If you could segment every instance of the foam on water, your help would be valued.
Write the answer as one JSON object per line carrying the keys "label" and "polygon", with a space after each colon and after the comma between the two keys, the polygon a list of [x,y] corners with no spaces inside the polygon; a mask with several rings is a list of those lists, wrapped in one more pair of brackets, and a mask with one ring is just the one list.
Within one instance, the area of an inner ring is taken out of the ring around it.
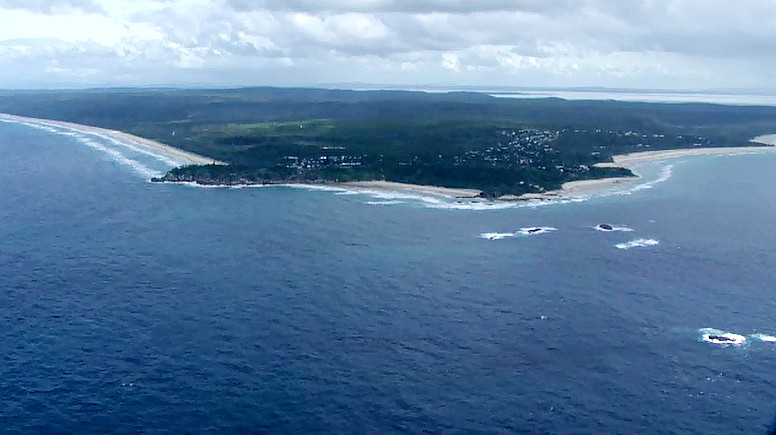
{"label": "foam on water", "polygon": [[623,190],[616,190],[598,195],[599,196],[609,196],[614,195],[618,196],[625,195],[631,195],[640,191],[652,189],[657,185],[665,182],[672,178],[674,166],[672,163],[663,167],[659,175],[656,179],[641,183]]}
{"label": "foam on water", "polygon": [[776,336],[769,335],[758,333],[750,335],[751,338],[761,341],[771,343],[776,343]]}
{"label": "foam on water", "polygon": [[635,231],[633,229],[623,225],[612,225],[611,229],[604,228],[600,226],[602,225],[598,225],[594,227],[595,230],[603,232],[631,232]]}
{"label": "foam on water", "polygon": [[[668,180],[673,175],[673,165],[667,165],[662,171],[658,178],[632,187],[624,190],[603,190],[597,193],[587,193],[583,195],[574,195],[551,199],[535,199],[520,201],[492,201],[480,199],[468,199],[462,200],[439,195],[427,194],[397,190],[391,190],[303,184],[282,184],[281,186],[317,191],[325,191],[332,192],[337,195],[347,196],[366,195],[375,201],[366,201],[367,205],[402,205],[411,204],[432,209],[470,211],[488,211],[512,209],[533,208],[579,203],[588,201],[592,199],[616,195],[629,195],[638,191],[652,188],[657,184]],[[628,232],[633,230],[625,226],[617,226],[614,231]]]}
{"label": "foam on water", "polygon": [[163,171],[154,170],[145,164],[131,157],[120,149],[124,149],[153,158],[168,167],[180,166],[183,162],[167,156],[161,153],[156,153],[146,149],[139,147],[127,140],[119,140],[104,134],[82,130],[67,126],[47,124],[44,120],[40,122],[8,118],[0,118],[3,122],[20,125],[54,134],[73,138],[78,142],[92,149],[100,152],[110,157],[113,161],[131,169],[135,173],[147,179],[163,175]]}
{"label": "foam on water", "polygon": [[171,158],[162,154],[156,153],[140,147],[136,146],[134,142],[128,139],[126,140],[119,140],[109,136],[97,133],[90,133],[94,136],[101,138],[115,145],[122,146],[142,154],[147,155],[169,166],[182,166],[185,162],[177,159]]}
{"label": "foam on water", "polygon": [[161,176],[163,173],[152,169],[137,161],[129,158],[120,152],[112,148],[107,147],[97,142],[87,138],[78,138],[78,141],[91,148],[104,153],[111,157],[113,161],[123,165],[131,169],[136,173],[148,179]]}
{"label": "foam on water", "polygon": [[622,250],[628,250],[633,248],[644,247],[656,246],[660,244],[659,240],[651,239],[640,238],[640,239],[633,240],[628,242],[616,244],[615,247]]}
{"label": "foam on water", "polygon": [[719,345],[724,347],[731,346],[743,346],[746,342],[746,338],[745,336],[713,328],[702,328],[698,330],[700,335],[699,340],[709,343]]}
{"label": "foam on water", "polygon": [[553,231],[557,231],[557,228],[551,227],[527,227],[519,229],[518,234],[529,236],[532,235],[545,234]]}
{"label": "foam on water", "polygon": [[[500,210],[518,208],[534,208],[586,202],[592,199],[612,196],[631,195],[640,191],[651,189],[657,185],[665,182],[673,177],[674,164],[668,164],[662,168],[657,178],[623,189],[604,188],[599,192],[593,193],[589,192],[581,195],[573,195],[555,199],[535,199],[523,201],[485,201],[481,200],[469,201],[453,200],[409,194],[398,194],[407,199],[416,199],[428,208],[454,210],[484,211],[489,210]],[[386,196],[386,192],[364,191],[365,194]],[[624,226],[620,226],[615,230],[628,232],[633,230]]]}
{"label": "foam on water", "polygon": [[489,233],[484,233],[480,234],[480,238],[482,238],[488,240],[500,240],[502,239],[515,237],[518,233],[507,233],[487,232]]}
{"label": "foam on water", "polygon": [[[444,196],[426,195],[412,192],[392,191],[369,189],[346,189],[335,188],[327,189],[317,188],[317,190],[335,190],[338,195],[366,195],[378,200],[389,201],[398,201],[394,204],[414,203],[432,209],[471,211],[487,211],[511,209],[532,208],[570,204],[585,202],[595,198],[599,198],[617,195],[629,195],[644,190],[651,189],[655,186],[670,179],[673,174],[673,164],[664,166],[658,178],[624,189],[605,189],[596,193],[588,193],[581,195],[573,195],[555,199],[534,199],[522,201],[508,201],[466,200],[452,199]],[[632,231],[629,227],[618,226],[615,231]],[[307,187],[305,184],[299,187]],[[315,187],[308,187],[315,190]]]}
{"label": "foam on water", "polygon": [[365,202],[365,204],[370,205],[389,205],[402,204],[406,203],[405,201],[393,200],[387,200],[383,201],[369,201]]}
{"label": "foam on water", "polygon": [[346,189],[341,188],[337,187],[322,185],[306,184],[290,183],[284,184],[276,184],[270,186],[275,186],[306,190],[331,192],[338,193],[346,192]]}
{"label": "foam on water", "polygon": [[545,234],[557,230],[557,228],[551,227],[524,227],[513,233],[509,233],[489,232],[481,233],[479,237],[483,239],[490,240],[501,240],[507,238],[512,238],[520,236],[529,236],[541,234]]}

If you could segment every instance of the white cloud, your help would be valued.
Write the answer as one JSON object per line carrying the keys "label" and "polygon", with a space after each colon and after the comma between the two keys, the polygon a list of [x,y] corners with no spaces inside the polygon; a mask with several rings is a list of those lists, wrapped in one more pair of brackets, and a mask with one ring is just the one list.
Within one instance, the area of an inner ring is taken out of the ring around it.
{"label": "white cloud", "polygon": [[201,84],[222,85],[309,85],[338,82],[483,85],[685,87],[760,86],[774,81],[776,55],[776,2],[760,0],[735,5],[724,0],[636,0],[620,2],[601,0],[486,0],[477,2],[430,0],[408,2],[393,0],[270,1],[266,0],[66,0],[55,2],[36,0],[0,0],[0,87],[45,86],[67,83],[83,85]]}
{"label": "white cloud", "polygon": [[78,11],[90,13],[100,13],[104,12],[99,2],[95,0],[58,0],[54,1],[50,0],[0,0],[0,10],[4,9],[9,10],[27,10],[40,13],[51,14],[66,12]]}
{"label": "white cloud", "polygon": [[457,54],[451,53],[444,53],[442,59],[442,66],[446,69],[456,72],[460,71],[461,67],[461,63],[459,58]]}

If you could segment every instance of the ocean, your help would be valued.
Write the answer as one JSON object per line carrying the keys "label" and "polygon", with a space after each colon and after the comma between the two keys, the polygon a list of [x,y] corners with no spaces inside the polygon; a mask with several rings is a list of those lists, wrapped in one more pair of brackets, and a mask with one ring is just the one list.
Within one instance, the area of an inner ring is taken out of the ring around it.
{"label": "ocean", "polygon": [[[697,157],[645,164],[636,169],[644,176],[613,191],[556,204],[491,206],[415,195],[284,187],[230,189],[151,184],[147,180],[175,163],[101,138],[53,128],[0,122],[0,427],[7,432],[287,432],[381,433],[404,432],[507,433],[767,433],[776,419],[776,234],[776,154]],[[741,345],[715,344],[703,339],[729,333],[746,339]],[[611,223],[616,231],[595,230],[599,223]]]}

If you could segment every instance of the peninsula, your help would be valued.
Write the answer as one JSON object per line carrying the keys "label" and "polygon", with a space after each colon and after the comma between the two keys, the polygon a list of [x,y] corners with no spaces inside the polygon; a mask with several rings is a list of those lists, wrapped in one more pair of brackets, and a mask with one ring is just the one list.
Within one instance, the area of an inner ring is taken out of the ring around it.
{"label": "peninsula", "polygon": [[557,99],[498,99],[485,94],[461,92],[443,93],[301,89],[252,88],[219,90],[113,90],[0,93],[0,112],[96,126],[118,134],[131,134],[134,141],[152,140],[200,157],[153,180],[159,182],[191,182],[206,185],[269,184],[338,184],[356,188],[411,188],[463,197],[520,198],[551,195],[607,180],[635,176],[629,167],[636,155],[667,158],[678,154],[632,154],[657,151],[688,153],[753,152],[763,149],[749,142],[752,137],[776,132],[776,107],[629,103],[609,101],[569,101]]}

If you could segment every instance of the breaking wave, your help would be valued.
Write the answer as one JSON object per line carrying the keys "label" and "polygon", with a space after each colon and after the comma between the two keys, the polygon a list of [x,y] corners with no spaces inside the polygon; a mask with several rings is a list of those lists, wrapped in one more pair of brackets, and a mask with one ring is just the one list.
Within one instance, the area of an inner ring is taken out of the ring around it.
{"label": "breaking wave", "polygon": [[[376,200],[367,204],[380,202],[384,205],[403,204],[412,203],[428,208],[444,210],[479,211],[488,211],[512,209],[534,208],[586,202],[592,199],[617,195],[629,195],[639,191],[653,188],[657,184],[664,182],[671,178],[673,174],[673,163],[663,168],[658,178],[624,189],[605,189],[597,193],[589,193],[581,195],[573,195],[550,199],[534,199],[522,201],[490,201],[479,199],[468,200],[452,199],[448,197],[410,192],[379,190],[375,189],[323,188],[301,185],[297,187],[305,187],[310,189],[335,191],[337,195],[366,195]],[[616,226],[614,231],[629,232],[633,230],[625,226]]]}
{"label": "breaking wave", "polygon": [[557,228],[551,227],[524,227],[513,233],[488,232],[480,234],[480,238],[488,240],[499,240],[507,238],[511,238],[521,236],[529,236],[534,235],[543,234],[557,230]]}
{"label": "breaking wave", "polygon": [[[160,176],[168,169],[186,163],[161,153],[155,152],[139,146],[130,140],[121,140],[102,133],[84,130],[64,125],[53,125],[43,121],[35,121],[0,117],[0,121],[23,126],[74,139],[79,143],[106,155],[113,161],[130,169],[135,173],[147,179]],[[152,169],[150,166],[131,156],[132,153],[148,157],[166,166],[163,170]]]}
{"label": "breaking wave", "polygon": [[624,243],[620,243],[615,245],[616,248],[623,250],[628,250],[634,248],[656,246],[660,244],[659,240],[651,239],[647,239],[641,238]]}
{"label": "breaking wave", "polygon": [[78,138],[78,141],[87,146],[93,149],[101,152],[111,157],[113,161],[123,165],[131,169],[136,173],[148,179],[161,176],[163,173],[152,169],[136,160],[129,158],[120,152],[112,148],[107,147],[87,138]]}
{"label": "breaking wave", "polygon": [[551,227],[527,227],[519,229],[518,233],[524,235],[534,235],[543,234],[557,230],[557,228]]}
{"label": "breaking wave", "polygon": [[369,201],[365,202],[365,204],[370,205],[389,205],[402,204],[406,203],[405,201],[393,200],[386,200],[382,201]]}
{"label": "breaking wave", "polygon": [[731,346],[743,346],[746,342],[746,338],[745,336],[712,328],[703,328],[699,329],[700,335],[699,340],[709,343],[719,345],[724,347]]}
{"label": "breaking wave", "polygon": [[606,227],[603,223],[598,225],[593,228],[598,231],[605,232],[633,232],[634,230],[633,229],[623,225],[617,226],[619,225],[611,225],[610,228]]}
{"label": "breaking wave", "polygon": [[488,233],[484,233],[480,234],[480,238],[482,238],[488,240],[500,240],[502,239],[515,237],[518,233],[502,233],[490,232]]}
{"label": "breaking wave", "polygon": [[776,336],[769,335],[758,333],[750,335],[751,338],[761,341],[771,343],[776,343]]}
{"label": "breaking wave", "polygon": [[615,193],[619,195],[628,195],[644,190],[652,189],[659,184],[668,181],[673,175],[674,164],[669,164],[662,168],[660,175],[656,179],[643,183],[639,184],[628,189],[627,190]]}

